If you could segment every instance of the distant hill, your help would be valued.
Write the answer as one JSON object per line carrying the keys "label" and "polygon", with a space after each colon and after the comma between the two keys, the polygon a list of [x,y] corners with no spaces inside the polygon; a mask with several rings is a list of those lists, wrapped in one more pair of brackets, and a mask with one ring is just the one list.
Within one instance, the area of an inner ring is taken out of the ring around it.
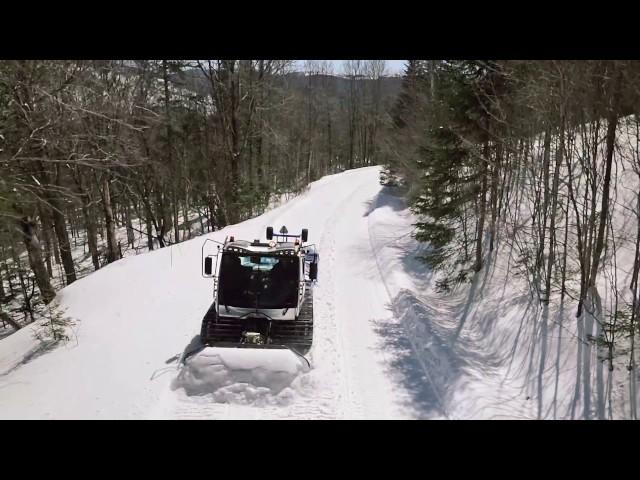
{"label": "distant hill", "polygon": [[[334,94],[339,97],[345,97],[349,92],[351,80],[341,76],[321,74],[316,74],[309,76],[301,72],[293,72],[278,76],[282,82],[283,87],[301,91],[306,89],[310,80],[314,85],[322,88],[329,92]],[[205,75],[198,69],[189,69],[177,74],[171,75],[170,80],[175,84],[201,94],[205,94],[209,92],[210,86],[209,82]],[[383,97],[394,97],[399,93],[402,82],[402,77],[394,76],[396,77],[381,77],[380,82],[381,92]],[[359,80],[364,85],[372,83],[376,80],[364,78]]]}
{"label": "distant hill", "polygon": [[[341,76],[321,74],[311,75],[311,82],[328,87],[329,91],[334,91],[337,95],[342,96],[348,94],[350,87],[351,79]],[[383,96],[395,96],[399,93],[402,82],[402,77],[381,77],[381,92]],[[310,79],[306,74],[299,72],[292,72],[284,75],[285,80],[294,88],[305,88]],[[358,80],[364,84],[373,83],[375,80],[364,78]]]}

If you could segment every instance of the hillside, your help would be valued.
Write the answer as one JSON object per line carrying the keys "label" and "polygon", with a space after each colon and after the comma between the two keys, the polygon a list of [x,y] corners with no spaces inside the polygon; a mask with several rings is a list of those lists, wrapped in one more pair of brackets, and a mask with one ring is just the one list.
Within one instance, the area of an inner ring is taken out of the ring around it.
{"label": "hillside", "polygon": [[[580,418],[584,407],[584,396],[575,394],[580,354],[573,312],[559,308],[539,309],[528,294],[525,281],[508,276],[509,251],[505,249],[470,283],[449,294],[436,293],[435,276],[415,258],[424,248],[411,237],[415,220],[396,190],[378,184],[379,167],[367,167],[321,178],[298,197],[258,217],[170,247],[118,261],[63,289],[59,296],[60,307],[76,322],[71,340],[52,349],[39,349],[28,327],[0,341],[0,418],[427,418]],[[239,238],[263,238],[265,227],[285,225],[292,231],[307,227],[320,252],[319,280],[315,292],[316,324],[313,347],[308,357],[311,369],[289,351],[253,351],[209,348],[191,357],[183,367],[177,362],[182,353],[197,345],[201,318],[211,302],[211,281],[200,276],[201,247],[205,237],[220,240],[231,233]],[[628,417],[629,404],[623,384],[626,371],[618,371],[613,387],[612,418]],[[597,364],[594,351],[592,358],[593,401],[597,400]]]}

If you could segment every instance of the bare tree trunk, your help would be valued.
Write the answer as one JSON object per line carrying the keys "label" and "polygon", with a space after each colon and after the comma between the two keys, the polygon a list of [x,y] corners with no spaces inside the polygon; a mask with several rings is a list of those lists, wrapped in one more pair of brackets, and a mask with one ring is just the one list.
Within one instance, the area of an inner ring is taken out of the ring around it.
{"label": "bare tree trunk", "polygon": [[333,159],[333,155],[332,136],[331,115],[329,111],[327,113],[327,128],[328,150],[328,173],[332,173]]}
{"label": "bare tree trunk", "polygon": [[88,205],[85,200],[83,200],[82,207],[82,211],[85,222],[86,229],[87,233],[87,238],[89,249],[92,259],[94,270],[98,270],[100,268],[98,247],[97,244],[97,235],[96,226],[91,213]]}
{"label": "bare tree trunk", "polygon": [[[51,237],[52,241],[53,250],[54,256],[54,260],[57,266],[61,264],[60,251],[57,237],[54,231],[54,235]],[[53,230],[53,225],[51,227]]]}
{"label": "bare tree trunk", "polygon": [[177,193],[178,185],[174,186],[173,205],[173,211],[174,221],[173,219],[174,227],[174,243],[180,243],[179,224],[179,212],[178,197]]}
{"label": "bare tree trunk", "polygon": [[109,196],[110,206],[112,214],[112,220],[114,225],[114,229],[119,228],[121,223],[118,217],[118,207],[117,209],[118,204],[116,200],[118,194],[115,184],[113,188],[112,188],[110,183],[109,188]]}
{"label": "bare tree trunk", "polygon": [[257,169],[258,191],[259,197],[262,201],[267,186],[264,178],[263,163],[263,153],[262,155],[263,143],[264,117],[263,112],[265,108],[264,77],[265,71],[264,60],[259,60],[258,63],[258,100],[260,108],[258,112],[258,132],[256,142],[256,153]]}
{"label": "bare tree trunk", "polygon": [[229,68],[230,88],[229,86],[230,96],[230,109],[229,113],[230,117],[229,122],[230,126],[231,142],[231,206],[229,216],[229,222],[233,224],[237,223],[240,219],[239,205],[238,200],[238,190],[240,185],[239,172],[239,136],[237,116],[237,111],[239,102],[237,89],[238,87],[235,76],[235,60],[228,62]]}
{"label": "bare tree trunk", "polygon": [[561,128],[553,179],[551,206],[550,225],[549,230],[550,234],[549,245],[549,253],[547,261],[547,266],[545,284],[545,299],[547,303],[551,295],[551,285],[552,273],[555,260],[556,228],[557,204],[560,167],[564,153],[564,111],[561,115]]}
{"label": "bare tree trunk", "polygon": [[79,197],[80,197],[82,213],[86,230],[87,240],[90,254],[91,254],[94,271],[100,269],[99,256],[97,242],[97,228],[92,214],[90,205],[92,200],[90,192],[84,186],[80,170],[76,169],[74,177]]}
{"label": "bare tree trunk", "polygon": [[[183,209],[184,225],[186,229],[186,234],[183,234],[183,240],[191,238],[191,227],[188,213],[187,198],[185,198],[185,202],[183,205]],[[203,232],[204,234],[204,229]]]}
{"label": "bare tree trunk", "polygon": [[[15,297],[15,292],[12,280],[11,273],[9,269],[8,262],[4,261],[3,260],[2,265],[4,265],[10,295]],[[2,255],[0,258],[5,258],[5,249],[3,245],[2,247]]]}
{"label": "bare tree trunk", "polygon": [[41,220],[42,230],[42,234],[44,241],[45,261],[48,274],[49,278],[53,278],[53,273],[51,259],[51,242],[50,233],[52,228],[50,219],[48,214],[48,210],[46,207],[39,203],[38,208]]}
{"label": "bare tree trunk", "polygon": [[35,223],[29,216],[24,216],[19,219],[19,224],[24,244],[27,250],[30,266],[35,276],[36,283],[41,293],[44,303],[47,304],[53,300],[56,294],[50,283],[46,269],[42,259],[40,243],[35,230]]}
{"label": "bare tree trunk", "polygon": [[131,208],[127,200],[124,210],[126,227],[127,237],[127,244],[130,248],[134,248],[135,244],[135,236],[133,228],[132,220],[131,215]]}
{"label": "bare tree trunk", "polygon": [[[17,247],[12,238],[12,247],[11,249],[12,257],[18,276],[19,284],[22,295],[23,303],[23,311],[25,315],[25,321],[27,321],[27,314],[30,316],[29,321],[34,322],[32,303],[31,302],[32,296],[29,292],[28,281],[28,277],[25,278],[25,271],[22,267],[22,263],[18,253]],[[33,223],[34,232],[35,234],[35,220]]]}
{"label": "bare tree trunk", "polygon": [[609,117],[606,139],[606,156],[605,173],[603,185],[603,191],[601,199],[600,222],[599,221],[598,231],[589,281],[589,287],[595,287],[597,272],[604,244],[605,229],[608,217],[611,174],[613,156],[615,144],[615,137],[618,120],[617,114],[614,114]]}
{"label": "bare tree trunk", "polygon": [[107,242],[107,262],[111,263],[116,261],[120,258],[115,233],[115,227],[111,202],[109,180],[107,175],[103,173],[102,180],[101,196],[102,196],[103,211],[105,219]]}
{"label": "bare tree trunk", "polygon": [[75,267],[74,262],[71,254],[71,250],[66,226],[65,217],[61,209],[61,206],[57,198],[51,198],[50,202],[52,206],[52,211],[54,228],[58,241],[62,263],[65,272],[66,282],[66,286],[72,283],[76,280]]}
{"label": "bare tree trunk", "polygon": [[499,139],[496,146],[496,151],[494,165],[492,170],[491,193],[491,213],[490,236],[490,242],[489,251],[493,253],[496,234],[496,225],[498,210],[498,185],[502,160],[502,144]]}
{"label": "bare tree trunk", "polygon": [[563,247],[563,255],[562,272],[561,295],[561,300],[563,300],[566,293],[566,276],[567,254],[567,243],[568,239],[569,219],[569,201],[567,198],[565,205],[565,227]]}
{"label": "bare tree trunk", "polygon": [[359,72],[353,71],[350,80],[349,125],[349,161],[348,168],[351,169],[354,167],[354,149],[356,130],[356,102],[355,75]]}
{"label": "bare tree trunk", "polygon": [[544,267],[543,263],[545,246],[548,215],[550,185],[549,182],[551,135],[549,129],[545,129],[543,148],[543,181],[540,187],[543,191],[543,202],[539,218],[539,240],[535,268],[537,281],[536,288],[540,289],[540,272]]}
{"label": "bare tree trunk", "polygon": [[160,248],[166,247],[165,236],[168,227],[170,230],[171,216],[165,207],[165,202],[163,192],[163,185],[156,181],[155,190],[155,194],[158,216],[158,218],[152,217],[156,233],[156,237],[159,243]]}
{"label": "bare tree trunk", "polygon": [[482,242],[483,238],[486,209],[487,177],[489,149],[488,141],[485,141],[480,165],[481,189],[479,203],[479,212],[476,243],[476,262],[474,268],[477,273],[482,269],[483,264],[482,259]]}
{"label": "bare tree trunk", "polygon": [[431,100],[432,102],[435,98],[435,67],[436,61],[434,60],[430,60],[429,63],[429,67],[430,89],[430,94]]}
{"label": "bare tree trunk", "polygon": [[2,275],[1,268],[0,270],[0,304],[5,298],[5,293]]}
{"label": "bare tree trunk", "polygon": [[145,224],[146,226],[147,244],[149,251],[153,251],[154,249],[153,239],[152,226],[152,215],[148,200],[144,202],[146,218]]}
{"label": "bare tree trunk", "polygon": [[[578,231],[578,246],[581,272],[580,279],[580,291],[578,301],[576,317],[581,318],[583,307],[585,301],[589,284],[590,267],[592,258],[593,238],[595,230],[597,197],[597,158],[599,139],[600,120],[597,118],[592,127],[593,134],[592,143],[591,161],[589,165],[587,162],[582,162],[582,167],[584,172],[590,172],[590,181],[588,187],[584,189],[583,204],[585,210],[590,203],[588,210],[589,214],[583,213],[584,220],[582,232],[580,226],[580,220],[581,216],[578,210],[578,205],[573,192],[572,183],[573,181],[570,175],[568,184],[571,200],[574,208],[576,219],[576,227]],[[589,137],[585,129],[583,132],[583,142]],[[567,162],[571,176],[571,165],[569,156],[567,156]],[[588,145],[583,149],[588,151]]]}

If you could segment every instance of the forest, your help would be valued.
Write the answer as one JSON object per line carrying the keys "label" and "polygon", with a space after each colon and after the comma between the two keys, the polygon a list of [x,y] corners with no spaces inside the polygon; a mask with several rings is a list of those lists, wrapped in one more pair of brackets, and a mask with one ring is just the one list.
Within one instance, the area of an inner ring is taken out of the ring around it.
{"label": "forest", "polygon": [[[474,278],[475,273],[485,270],[500,250],[509,251],[509,275],[527,280],[529,292],[543,308],[554,303],[568,306],[575,315],[585,366],[594,347],[602,365],[612,372],[616,359],[622,359],[630,372],[636,367],[634,350],[638,333],[640,252],[640,62],[619,60],[451,61],[408,61],[401,92],[392,112],[386,182],[403,184],[419,221],[416,225],[416,237],[431,246],[423,260],[439,273],[438,288],[445,293]],[[635,398],[635,375],[631,375],[631,398]]]}
{"label": "forest", "polygon": [[[344,62],[339,72],[330,61],[251,60],[43,61],[0,61],[0,317],[5,328],[14,331],[41,318],[56,318],[49,306],[60,288],[127,255],[169,246],[257,215],[278,201],[301,192],[308,183],[328,174],[379,163],[386,115],[400,87],[401,79],[387,75],[384,60],[352,60]],[[120,228],[127,233],[125,239],[118,236]]]}
{"label": "forest", "polygon": [[[347,60],[339,72],[327,61],[305,61],[301,72],[292,60],[29,61],[0,61],[0,317],[7,330],[17,330],[41,318],[56,317],[49,307],[61,288],[125,256],[166,247],[256,216],[326,175],[367,166],[382,165],[381,183],[401,191],[416,217],[414,237],[428,246],[421,265],[437,274],[438,291],[446,295],[493,266],[500,252],[506,252],[508,277],[523,279],[530,294],[542,308],[559,303],[574,312],[581,354],[586,366],[597,350],[600,368],[611,370],[621,358],[628,371],[634,371],[640,295],[640,62],[625,60],[408,60],[402,76],[389,76],[384,60]],[[635,396],[635,374],[630,388]]]}

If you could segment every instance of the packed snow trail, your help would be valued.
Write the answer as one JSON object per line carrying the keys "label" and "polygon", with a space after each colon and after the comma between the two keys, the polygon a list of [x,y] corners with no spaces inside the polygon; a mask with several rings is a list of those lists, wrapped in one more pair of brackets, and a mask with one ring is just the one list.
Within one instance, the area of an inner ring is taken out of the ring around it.
{"label": "packed snow trail", "polygon": [[[171,247],[118,261],[60,291],[58,299],[66,315],[77,321],[70,341],[49,351],[32,354],[24,344],[30,344],[31,328],[27,328],[1,341],[0,400],[0,418],[411,418],[441,415],[435,402],[415,413],[411,395],[389,369],[394,361],[381,336],[380,325],[395,325],[388,292],[384,285],[369,236],[371,228],[369,215],[381,187],[378,182],[379,168],[369,167],[326,177],[312,184],[304,194],[259,217]],[[268,372],[258,372],[260,382],[256,382],[256,370],[241,363],[253,363],[263,351],[243,351],[245,358],[235,368],[224,353],[202,352],[209,357],[199,359],[201,365],[212,363],[217,375],[199,380],[200,389],[190,389],[184,372],[181,386],[177,360],[185,350],[197,344],[201,319],[211,302],[211,280],[201,278],[201,246],[206,237],[222,241],[228,234],[247,239],[263,238],[266,227],[286,225],[292,233],[308,227],[311,242],[317,244],[320,253],[319,280],[314,292],[315,317],[314,342],[310,355],[311,371],[280,370],[278,388],[270,388]],[[204,388],[217,382],[225,386],[209,393]],[[295,372],[291,381],[281,374],[286,371]]]}

